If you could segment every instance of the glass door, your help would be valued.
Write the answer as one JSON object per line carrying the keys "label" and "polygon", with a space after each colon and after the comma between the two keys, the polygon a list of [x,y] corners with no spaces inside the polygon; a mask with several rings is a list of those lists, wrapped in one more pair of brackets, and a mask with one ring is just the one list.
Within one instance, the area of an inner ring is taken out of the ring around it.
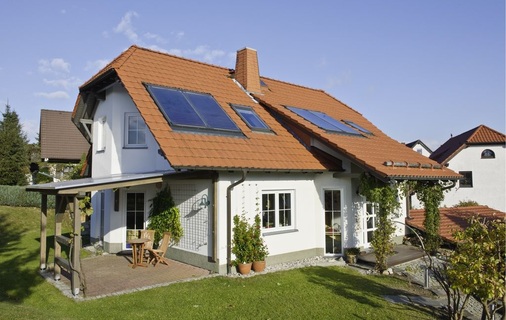
{"label": "glass door", "polygon": [[[127,193],[126,218],[126,240],[135,239],[140,237],[140,230],[144,229],[145,214],[144,209],[144,193]],[[127,243],[125,247],[130,248],[130,244]]]}
{"label": "glass door", "polygon": [[376,214],[377,210],[377,205],[372,203],[367,203],[366,206],[366,211],[364,216],[363,227],[364,232],[363,235],[364,239],[363,240],[364,244],[366,247],[370,247],[370,242],[372,241],[374,232],[376,230],[377,226],[377,218]]}
{"label": "glass door", "polygon": [[342,234],[341,203],[341,195],[339,190],[324,190],[325,222],[325,254],[329,255],[342,254]]}

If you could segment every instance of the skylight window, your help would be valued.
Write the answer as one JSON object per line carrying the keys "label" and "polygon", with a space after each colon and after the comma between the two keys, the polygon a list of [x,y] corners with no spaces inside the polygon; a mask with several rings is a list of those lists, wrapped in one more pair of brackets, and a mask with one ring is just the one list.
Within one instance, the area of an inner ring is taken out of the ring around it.
{"label": "skylight window", "polygon": [[372,135],[372,132],[371,132],[363,127],[351,121],[347,120],[343,120],[345,123],[362,132],[366,134]]}
{"label": "skylight window", "polygon": [[270,131],[269,127],[265,124],[255,111],[250,107],[237,105],[231,105],[234,109],[248,126],[249,127],[253,130],[264,131]]}
{"label": "skylight window", "polygon": [[287,106],[288,109],[300,116],[306,120],[323,129],[332,132],[342,133],[354,135],[360,135],[360,133],[354,129],[335,119],[322,112],[316,111],[297,108],[295,107]]}
{"label": "skylight window", "polygon": [[196,131],[201,131],[229,133],[241,132],[235,124],[211,95],[191,92],[173,89],[151,85],[147,85],[147,89],[171,126],[177,129],[188,129]]}

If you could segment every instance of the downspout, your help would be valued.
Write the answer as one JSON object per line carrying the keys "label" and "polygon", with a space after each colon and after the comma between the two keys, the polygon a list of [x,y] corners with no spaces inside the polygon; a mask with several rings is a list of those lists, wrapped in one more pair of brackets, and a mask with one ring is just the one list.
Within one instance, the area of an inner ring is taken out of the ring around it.
{"label": "downspout", "polygon": [[227,274],[231,274],[231,243],[232,235],[231,237],[232,229],[232,215],[231,208],[232,204],[231,197],[231,193],[233,188],[238,185],[245,181],[247,171],[243,169],[241,179],[239,180],[227,187]]}

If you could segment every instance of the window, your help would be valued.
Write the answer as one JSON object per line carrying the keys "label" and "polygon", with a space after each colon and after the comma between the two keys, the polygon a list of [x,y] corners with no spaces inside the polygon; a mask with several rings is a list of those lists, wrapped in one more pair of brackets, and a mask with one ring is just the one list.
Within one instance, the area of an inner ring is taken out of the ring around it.
{"label": "window", "polygon": [[378,204],[368,202],[366,205],[366,210],[365,214],[363,218],[364,219],[363,223],[364,237],[364,243],[369,244],[373,241],[374,232],[377,228],[378,221],[377,220]]}
{"label": "window", "polygon": [[337,133],[341,133],[362,136],[359,132],[354,129],[335,119],[322,112],[303,109],[287,106],[288,109],[315,125],[327,131]]}
{"label": "window", "polygon": [[171,126],[175,129],[196,132],[214,133],[223,134],[241,134],[240,130],[227,114],[211,95],[186,91],[167,88],[158,86],[148,85],[147,88],[159,108],[164,115]]}
{"label": "window", "polygon": [[141,116],[137,114],[133,113],[125,113],[125,147],[136,148],[142,147],[146,147],[146,134],[147,128]]}
{"label": "window", "polygon": [[105,151],[106,146],[105,139],[105,131],[106,117],[102,117],[98,119],[97,126],[97,143],[97,152],[101,152]]}
{"label": "window", "polygon": [[262,194],[262,228],[268,229],[272,228],[289,229],[294,227],[293,210],[292,202],[293,200],[293,191],[273,191],[271,192],[266,192]]}
{"label": "window", "polygon": [[234,109],[248,126],[249,127],[254,130],[263,131],[270,131],[269,128],[256,113],[251,107],[235,105],[231,105]]}
{"label": "window", "polygon": [[472,188],[473,186],[472,171],[459,171],[459,175],[460,174],[464,176],[461,180],[460,178],[459,184],[461,188]]}
{"label": "window", "polygon": [[484,159],[493,159],[495,158],[495,154],[494,151],[493,151],[489,149],[485,149],[481,154],[481,158]]}

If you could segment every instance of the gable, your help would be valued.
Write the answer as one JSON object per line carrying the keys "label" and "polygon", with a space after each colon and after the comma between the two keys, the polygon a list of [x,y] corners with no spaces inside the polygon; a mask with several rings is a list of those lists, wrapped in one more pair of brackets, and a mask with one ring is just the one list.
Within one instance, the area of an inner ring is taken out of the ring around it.
{"label": "gable", "polygon": [[48,110],[42,109],[40,116],[40,130],[39,135],[41,159],[47,159],[51,162],[79,162],[84,154],[88,152],[90,145],[71,120],[72,112],[53,110]]}

